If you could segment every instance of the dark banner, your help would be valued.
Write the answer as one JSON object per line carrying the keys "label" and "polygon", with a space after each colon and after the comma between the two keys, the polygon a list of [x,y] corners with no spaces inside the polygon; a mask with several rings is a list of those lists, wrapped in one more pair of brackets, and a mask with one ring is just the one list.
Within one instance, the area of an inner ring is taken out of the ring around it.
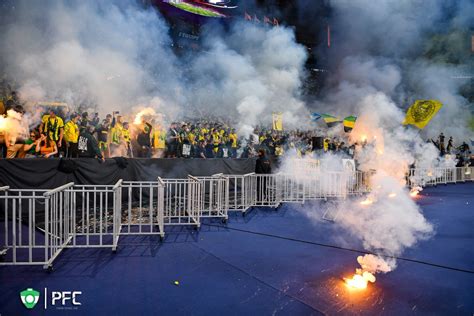
{"label": "dark banner", "polygon": [[48,189],[58,187],[69,182],[73,182],[77,184],[114,184],[120,179],[127,181],[155,181],[159,176],[163,178],[185,178],[189,175],[200,176],[207,176],[218,173],[231,174],[242,174],[254,172],[255,166],[255,159],[122,159],[108,159],[102,164],[96,159],[83,158],[71,160],[49,159],[0,159],[0,186],[8,185],[12,188],[43,188]]}

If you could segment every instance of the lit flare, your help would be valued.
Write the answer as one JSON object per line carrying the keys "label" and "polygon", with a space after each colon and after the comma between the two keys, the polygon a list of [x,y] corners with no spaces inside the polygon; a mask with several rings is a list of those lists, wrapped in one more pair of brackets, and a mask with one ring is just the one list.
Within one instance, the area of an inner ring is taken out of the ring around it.
{"label": "lit flare", "polygon": [[369,205],[373,204],[374,201],[370,198],[368,197],[367,199],[360,202],[361,205]]}
{"label": "lit flare", "polygon": [[361,269],[357,269],[355,274],[350,278],[344,278],[345,283],[348,288],[360,290],[366,289],[369,282],[374,283],[376,279],[374,275],[371,273],[367,271],[362,272]]}
{"label": "lit flare", "polygon": [[420,187],[415,187],[411,189],[409,194],[410,194],[411,197],[417,197],[420,191],[422,191],[422,188]]}

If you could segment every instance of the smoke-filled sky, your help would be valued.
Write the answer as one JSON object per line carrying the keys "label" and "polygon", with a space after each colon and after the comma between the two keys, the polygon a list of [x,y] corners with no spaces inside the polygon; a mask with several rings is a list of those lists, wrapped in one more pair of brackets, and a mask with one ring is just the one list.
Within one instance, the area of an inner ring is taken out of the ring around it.
{"label": "smoke-filled sky", "polygon": [[[470,44],[470,40],[474,25],[474,2],[462,0],[454,1],[379,1],[375,3],[363,0],[349,1],[338,0],[331,2],[333,11],[331,22],[334,32],[329,81],[325,90],[326,103],[340,111],[357,112],[360,99],[375,91],[382,92],[395,102],[396,106],[405,109],[416,99],[439,99],[445,106],[424,132],[426,136],[435,137],[442,131],[459,139],[466,137],[466,122],[473,108],[465,96],[470,96],[473,102],[472,80],[455,78],[461,74],[473,76],[474,70],[474,62]],[[459,93],[467,87],[463,96]]]}
{"label": "smoke-filled sky", "polygon": [[[360,101],[373,92],[384,93],[396,108],[406,109],[415,99],[439,99],[445,106],[424,132],[425,136],[434,137],[441,129],[447,134],[460,138],[469,133],[464,127],[473,108],[466,96],[473,96],[472,80],[452,77],[473,74],[473,55],[470,51],[470,38],[473,28],[474,5],[469,0],[443,1],[348,1],[294,1],[290,3],[274,0],[237,2],[241,10],[277,16],[285,27],[275,28],[258,26],[235,17],[226,29],[213,24],[202,28],[202,51],[190,51],[177,57],[172,48],[168,23],[154,7],[145,7],[137,0],[99,1],[10,1],[3,4],[9,8],[1,26],[2,44],[0,49],[2,68],[19,82],[22,97],[29,100],[63,100],[76,106],[97,104],[101,113],[150,105],[172,117],[207,113],[232,115],[243,126],[256,124],[261,120],[268,122],[271,111],[284,111],[286,127],[300,126],[309,114],[306,108],[341,115],[363,116]],[[323,92],[309,99],[302,97],[302,89],[310,72],[305,65],[310,58],[325,69]],[[331,25],[331,48],[326,48],[326,24]],[[298,40],[312,49],[305,48]]]}

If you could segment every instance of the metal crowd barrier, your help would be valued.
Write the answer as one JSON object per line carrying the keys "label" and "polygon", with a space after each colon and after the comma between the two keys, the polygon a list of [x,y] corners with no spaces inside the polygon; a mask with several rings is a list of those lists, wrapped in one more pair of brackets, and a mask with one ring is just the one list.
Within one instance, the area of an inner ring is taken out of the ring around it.
{"label": "metal crowd barrier", "polygon": [[68,216],[68,223],[71,239],[67,247],[78,248],[110,248],[114,251],[116,251],[119,238],[121,216],[122,200],[122,180],[120,180],[114,185],[75,185],[67,189],[67,192],[71,194],[71,202],[65,216]]}
{"label": "metal crowd barrier", "polygon": [[125,198],[124,208],[121,212],[121,218],[120,235],[158,235],[163,239],[165,234],[164,229],[164,193],[165,183],[160,178],[156,181],[124,181],[122,184],[122,191]]}
{"label": "metal crowd barrier", "polygon": [[252,198],[250,199],[254,203],[250,206],[261,206],[278,207],[282,200],[281,196],[281,192],[278,188],[278,178],[281,176],[274,174],[253,174],[249,175],[250,180],[249,182]]}
{"label": "metal crowd barrier", "polygon": [[[303,203],[308,200],[335,198],[345,198],[352,195],[370,192],[370,180],[371,172],[349,171],[334,172],[328,171],[315,172],[314,167],[307,175],[267,174],[223,175],[219,174],[208,177],[199,177],[189,176],[185,179],[165,179],[159,178],[155,181],[119,181],[114,185],[76,185],[69,183],[53,190],[33,189],[12,189],[0,186],[0,265],[42,265],[46,268],[51,268],[54,261],[65,248],[85,248],[106,247],[116,251],[120,236],[135,235],[157,235],[164,237],[166,225],[189,225],[200,228],[201,218],[215,217],[228,220],[228,210],[244,212],[254,206],[276,207],[282,202]],[[408,186],[421,186],[474,181],[474,167],[451,168],[411,169],[407,175]]]}
{"label": "metal crowd barrier", "polygon": [[188,179],[157,179],[164,183],[164,225],[193,225],[197,228],[200,228],[201,207],[203,206],[202,201],[203,182],[192,176],[188,176]]}
{"label": "metal crowd barrier", "polygon": [[[3,221],[1,238],[2,238],[1,258],[0,265],[41,265],[45,268],[51,268],[53,262],[70,241],[69,210],[70,195],[67,191],[74,183],[69,183],[53,190],[31,189],[11,189],[7,187],[0,188],[0,202],[3,207]],[[37,214],[44,214],[44,222],[37,222]]]}
{"label": "metal crowd barrier", "polygon": [[407,177],[407,183],[409,187],[423,186],[434,186],[440,184],[456,183],[460,182],[473,181],[474,177],[473,173],[474,171],[474,167],[468,167],[438,168],[413,168],[409,170]]}
{"label": "metal crowd barrier", "polygon": [[239,211],[245,213],[254,203],[252,192],[251,180],[250,176],[254,173],[248,173],[250,174],[238,175],[224,175],[222,176],[228,179],[229,205],[229,211]]}
{"label": "metal crowd barrier", "polygon": [[286,174],[276,174],[276,185],[278,192],[277,196],[280,202],[299,203],[304,203],[305,199],[305,191],[306,179],[298,178],[292,175]]}
{"label": "metal crowd barrier", "polygon": [[209,177],[200,176],[195,178],[201,182],[201,195],[200,200],[201,204],[200,209],[200,218],[222,218],[223,222],[227,222],[228,218],[229,202],[229,179],[221,174],[217,174]]}
{"label": "metal crowd barrier", "polygon": [[256,206],[263,206],[276,207],[282,202],[303,203],[307,200],[311,200],[333,198],[345,198],[350,195],[363,194],[370,191],[369,173],[359,171],[355,172],[340,171],[342,172],[315,172],[305,176],[298,176],[287,174],[256,174],[252,173],[244,175],[224,175],[229,181],[230,210],[245,212],[251,207]]}

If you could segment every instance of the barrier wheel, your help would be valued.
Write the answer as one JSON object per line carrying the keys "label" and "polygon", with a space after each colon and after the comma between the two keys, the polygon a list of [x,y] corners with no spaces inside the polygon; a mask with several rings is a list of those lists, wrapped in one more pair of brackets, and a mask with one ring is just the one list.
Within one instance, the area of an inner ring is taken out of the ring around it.
{"label": "barrier wheel", "polygon": [[54,270],[53,266],[51,265],[47,267],[47,271],[48,273],[52,273]]}
{"label": "barrier wheel", "polygon": [[160,242],[163,242],[164,240],[164,236],[159,235],[161,236],[159,238]]}
{"label": "barrier wheel", "polygon": [[224,224],[227,224],[228,220],[227,218],[224,218],[220,221]]}
{"label": "barrier wheel", "polygon": [[245,211],[246,212],[242,212],[242,216],[245,217],[246,217],[247,212]]}

